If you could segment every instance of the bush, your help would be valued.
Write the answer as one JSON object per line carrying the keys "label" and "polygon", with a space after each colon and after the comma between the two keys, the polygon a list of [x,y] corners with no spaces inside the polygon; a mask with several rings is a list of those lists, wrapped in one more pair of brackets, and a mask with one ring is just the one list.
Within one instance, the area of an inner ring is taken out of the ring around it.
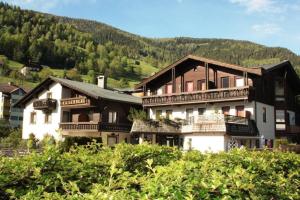
{"label": "bush", "polygon": [[22,139],[22,134],[21,129],[12,129],[10,133],[9,133],[7,137],[0,139],[0,146],[6,148],[26,148],[26,141]]}
{"label": "bush", "polygon": [[293,153],[262,151],[248,151],[244,149],[238,149],[225,153],[212,154],[212,153],[205,154],[195,151],[184,153],[175,148],[170,147],[144,144],[140,145],[119,144],[113,149],[97,143],[92,143],[85,146],[73,146],[69,152],[62,152],[56,147],[47,148],[41,155],[34,152],[26,156],[12,159],[3,157],[0,158],[0,183],[1,193],[13,199],[134,199],[300,199],[300,194],[300,156]]}

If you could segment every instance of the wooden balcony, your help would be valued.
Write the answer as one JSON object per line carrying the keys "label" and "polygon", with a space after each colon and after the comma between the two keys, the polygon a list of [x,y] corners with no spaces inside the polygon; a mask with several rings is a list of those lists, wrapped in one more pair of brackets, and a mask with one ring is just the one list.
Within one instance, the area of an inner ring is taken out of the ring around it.
{"label": "wooden balcony", "polygon": [[76,122],[78,123],[72,122],[63,122],[65,123],[60,123],[60,128],[64,131],[94,131],[98,132],[99,130],[99,123],[95,122]]}
{"label": "wooden balcony", "polygon": [[110,123],[84,122],[63,122],[65,123],[60,123],[60,127],[62,130],[63,131],[72,131],[72,132],[76,131],[89,132],[100,132],[104,131],[111,132],[129,132],[131,128],[131,124],[119,124],[121,123],[116,124]]}
{"label": "wooden balcony", "polygon": [[123,124],[117,123],[119,124],[105,123],[100,123],[100,129],[101,131],[116,132],[130,132],[132,125],[130,124]]}
{"label": "wooden balcony", "polygon": [[287,133],[296,134],[300,134],[300,126],[292,125],[290,125],[286,127],[286,131]]}
{"label": "wooden balcony", "polygon": [[147,107],[148,106],[153,106],[182,104],[197,103],[213,102],[217,102],[237,100],[251,99],[252,93],[252,88],[248,86],[243,87],[228,88],[220,89],[215,89],[203,91],[187,92],[171,94],[160,95],[148,96],[143,97],[143,106]]}
{"label": "wooden balcony", "polygon": [[61,107],[66,108],[66,107],[70,108],[77,107],[90,107],[91,105],[91,100],[89,98],[85,97],[75,97],[73,98],[67,98],[61,99]]}
{"label": "wooden balcony", "polygon": [[34,101],[33,104],[34,109],[39,110],[47,111],[51,111],[56,109],[57,100],[55,99],[48,98],[46,99],[39,99]]}

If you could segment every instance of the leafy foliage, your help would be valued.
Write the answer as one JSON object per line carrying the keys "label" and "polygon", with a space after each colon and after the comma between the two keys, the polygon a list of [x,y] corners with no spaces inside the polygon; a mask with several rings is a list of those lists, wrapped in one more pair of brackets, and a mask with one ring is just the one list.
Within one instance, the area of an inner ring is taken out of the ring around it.
{"label": "leafy foliage", "polygon": [[145,199],[300,199],[300,177],[299,172],[300,156],[293,153],[288,153],[264,151],[248,151],[244,149],[237,149],[227,153],[213,154],[209,153],[205,154],[195,151],[183,153],[175,148],[145,144],[139,145],[119,144],[113,149],[94,143],[89,145],[72,148],[69,152],[61,152],[60,148],[53,145],[46,149],[41,155],[34,152],[29,155],[12,159],[3,157],[0,158],[0,185],[3,195],[8,195],[12,198],[23,199]]}

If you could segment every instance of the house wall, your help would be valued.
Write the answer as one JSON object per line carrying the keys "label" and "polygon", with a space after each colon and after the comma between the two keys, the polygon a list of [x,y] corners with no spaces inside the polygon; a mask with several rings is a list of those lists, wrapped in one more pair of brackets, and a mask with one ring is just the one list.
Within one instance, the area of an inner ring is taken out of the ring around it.
{"label": "house wall", "polygon": [[[49,90],[45,90],[40,93],[37,98],[39,99],[43,99],[47,98],[47,94],[48,92],[52,92],[52,98],[57,100],[57,104],[56,109],[52,111],[51,118],[52,118],[51,123],[45,124],[45,114],[40,110],[35,110],[33,107],[33,103],[34,99],[33,99],[26,104],[24,111],[23,129],[22,136],[23,139],[28,139],[30,134],[33,133],[36,137],[37,139],[41,140],[44,136],[48,134],[54,136],[55,139],[61,139],[61,137],[58,131],[59,129],[59,124],[61,120],[60,100],[62,96],[62,86],[58,83],[54,83],[49,86]],[[36,124],[31,124],[30,122],[30,118],[31,112],[36,112]]]}
{"label": "house wall", "polygon": [[18,127],[22,126],[23,122],[23,109],[21,108],[11,107],[26,94],[25,93],[22,89],[18,89],[11,93],[11,99],[10,116],[10,120],[9,118],[10,126],[13,127]]}
{"label": "house wall", "polygon": [[245,106],[245,111],[249,111],[251,114],[251,118],[254,119],[254,109],[253,102],[236,101],[237,102],[226,102],[210,104],[197,104],[187,105],[169,106],[157,107],[149,108],[149,115],[150,119],[156,119],[156,111],[158,110],[162,110],[162,116],[166,118],[166,110],[171,110],[173,111],[172,118],[170,119],[174,119],[178,118],[182,119],[186,119],[186,110],[189,109],[193,109],[193,116],[197,116],[198,114],[198,108],[206,108],[204,115],[208,115],[216,113],[222,114],[222,107],[229,106],[230,106],[230,110],[229,115],[236,115],[236,106]]}
{"label": "house wall", "polygon": [[184,150],[188,150],[192,149],[194,150],[198,150],[202,152],[216,152],[225,151],[226,149],[227,140],[225,136],[224,135],[212,134],[208,134],[202,135],[204,134],[198,135],[191,134],[189,135],[185,135],[183,136],[184,140],[183,147]]}
{"label": "house wall", "polygon": [[[237,101],[235,102],[226,102],[211,104],[196,104],[190,105],[172,106],[154,107],[148,109],[150,119],[156,119],[156,111],[161,109],[162,113],[162,117],[166,117],[166,110],[172,110],[173,112],[171,119],[175,119],[177,118],[182,119],[186,119],[186,109],[193,109],[193,115],[194,117],[198,116],[198,108],[206,108],[204,115],[210,115],[215,113],[222,114],[222,107],[230,106],[229,116],[230,115],[236,116],[236,106],[244,106],[245,111],[249,111],[251,114],[251,119],[255,120],[259,131],[259,134],[264,136],[267,139],[275,139],[275,125],[274,110],[274,106],[252,101],[252,102]],[[263,108],[265,107],[267,111],[266,122],[263,122]],[[254,112],[256,108],[256,113]]]}
{"label": "house wall", "polygon": [[[263,135],[265,139],[275,139],[275,120],[274,113],[275,115],[274,107],[275,106],[273,106],[258,102],[256,102],[256,113],[257,119],[256,121],[257,127],[260,133],[260,135]],[[266,108],[266,122],[263,122],[263,108]]]}

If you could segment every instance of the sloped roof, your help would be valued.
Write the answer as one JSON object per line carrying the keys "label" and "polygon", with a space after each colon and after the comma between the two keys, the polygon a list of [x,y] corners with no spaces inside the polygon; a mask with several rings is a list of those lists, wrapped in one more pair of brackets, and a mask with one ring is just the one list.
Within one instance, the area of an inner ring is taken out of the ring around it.
{"label": "sloped roof", "polygon": [[134,104],[142,104],[142,102],[141,98],[123,93],[119,91],[106,89],[101,88],[96,85],[82,82],[74,81],[66,79],[53,77],[49,77],[35,88],[32,90],[25,96],[16,103],[15,106],[17,106],[21,105],[25,103],[29,100],[37,93],[45,89],[46,86],[54,82],[60,83],[62,85],[68,88],[75,90],[93,98],[98,99],[105,99],[114,101],[123,102]]}
{"label": "sloped roof", "polygon": [[0,92],[7,94],[9,94],[13,92],[18,89],[21,89],[26,92],[24,89],[15,85],[6,83],[2,83],[1,85],[0,83]]}
{"label": "sloped roof", "polygon": [[188,55],[180,59],[172,64],[168,66],[151,76],[145,79],[134,88],[139,88],[146,83],[150,82],[151,81],[161,75],[168,71],[174,67],[188,60],[192,60],[199,61],[215,65],[222,67],[239,71],[247,72],[253,74],[257,75],[261,75],[262,73],[262,71],[260,67],[254,67],[250,68],[232,64],[222,62],[206,58],[192,55]]}
{"label": "sloped roof", "polygon": [[291,63],[287,60],[285,60],[278,63],[276,63],[265,65],[260,66],[265,70],[269,70],[267,71],[274,70],[276,68],[277,68],[286,64],[290,64]]}

